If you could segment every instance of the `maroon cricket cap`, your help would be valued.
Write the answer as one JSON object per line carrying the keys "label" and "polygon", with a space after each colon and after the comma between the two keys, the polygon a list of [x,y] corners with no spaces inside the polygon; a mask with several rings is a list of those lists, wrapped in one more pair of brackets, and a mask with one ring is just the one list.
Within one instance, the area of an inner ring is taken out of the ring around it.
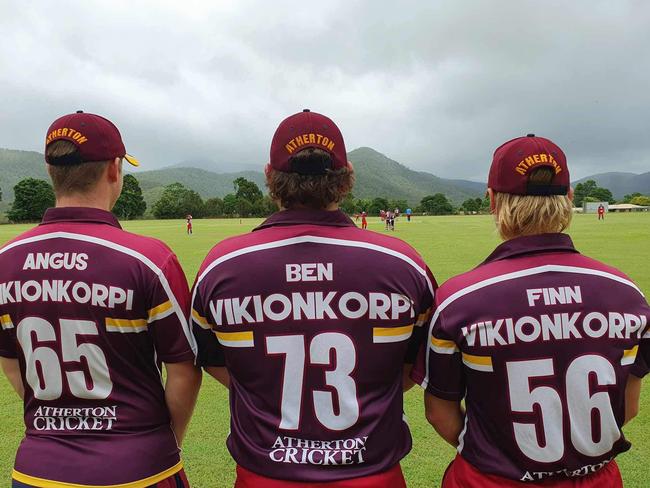
{"label": "maroon cricket cap", "polygon": [[127,154],[119,131],[115,125],[107,119],[98,115],[77,111],[76,113],[64,115],[53,122],[47,132],[45,146],[57,140],[66,140],[74,144],[77,148],[77,153],[57,158],[46,158],[47,163],[53,165],[72,165],[87,162],[107,161],[117,157],[126,159],[132,166],[139,166],[139,160]]}
{"label": "maroon cricket cap", "polygon": [[[548,139],[529,134],[525,137],[521,137],[508,141],[495,150],[488,180],[488,187],[497,192],[520,195],[567,195],[570,187],[570,177],[565,154],[557,145]],[[529,185],[528,180],[530,172],[540,167],[549,167],[554,170],[554,177],[551,184],[545,186]]]}
{"label": "maroon cricket cap", "polygon": [[[272,140],[270,154],[270,164],[273,169],[280,171],[312,175],[323,174],[329,169],[335,170],[348,166],[346,150],[342,134],[334,122],[326,116],[304,109],[303,111],[295,114],[282,121],[276,130]],[[325,151],[331,155],[331,164],[312,164],[308,166],[295,164],[292,157],[305,148],[317,148]]]}

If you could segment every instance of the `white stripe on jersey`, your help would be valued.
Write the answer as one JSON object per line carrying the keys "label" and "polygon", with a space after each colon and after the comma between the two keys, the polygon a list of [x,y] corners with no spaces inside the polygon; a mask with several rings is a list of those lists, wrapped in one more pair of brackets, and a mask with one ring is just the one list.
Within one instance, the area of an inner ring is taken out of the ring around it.
{"label": "white stripe on jersey", "polygon": [[122,253],[130,256],[140,261],[156,274],[172,305],[188,342],[195,356],[197,353],[197,344],[188,324],[187,319],[171,289],[166,277],[160,268],[147,257],[135,250],[108,240],[88,235],[65,232],[53,232],[16,241],[0,249],[0,254],[19,246],[31,243],[54,239],[67,239],[93,243]]}
{"label": "white stripe on jersey", "polygon": [[[551,272],[567,273],[571,273],[596,276],[606,278],[626,285],[634,289],[643,297],[644,296],[640,289],[632,282],[626,279],[608,272],[588,268],[560,265],[544,265],[542,266],[525,269],[493,277],[476,283],[460,290],[451,295],[442,302],[435,311],[429,326],[428,337],[431,337],[433,328],[440,314],[445,308],[458,299],[473,292],[491,285],[523,277]],[[429,368],[430,352],[431,348],[426,347],[425,376],[421,386],[426,389],[429,379]]]}
{"label": "white stripe on jersey", "polygon": [[465,414],[464,425],[462,430],[460,434],[459,434],[457,451],[460,455],[461,454],[464,447],[464,438],[467,430],[468,424],[468,416],[467,411]]}
{"label": "white stripe on jersey", "polygon": [[191,304],[194,305],[199,284],[213,268],[231,259],[250,253],[304,243],[314,243],[368,249],[393,256],[404,261],[410,265],[420,274],[425,278],[427,285],[432,297],[435,297],[433,286],[427,274],[425,269],[420,266],[411,258],[395,250],[367,242],[305,235],[297,237],[289,238],[251,246],[236,250],[219,257],[209,264],[203,272],[198,276],[194,289]]}

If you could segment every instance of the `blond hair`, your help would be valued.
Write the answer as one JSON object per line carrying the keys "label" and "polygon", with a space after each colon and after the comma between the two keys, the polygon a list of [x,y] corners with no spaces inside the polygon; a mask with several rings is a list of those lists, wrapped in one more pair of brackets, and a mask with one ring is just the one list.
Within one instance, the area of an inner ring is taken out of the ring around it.
{"label": "blond hair", "polygon": [[[565,195],[534,196],[524,195],[517,195],[494,192],[495,208],[494,212],[497,229],[502,239],[507,240],[517,237],[540,234],[561,232],[569,227],[573,213],[573,205],[571,199]],[[545,186],[550,184],[554,174],[552,169],[543,167],[530,174],[529,185]]]}

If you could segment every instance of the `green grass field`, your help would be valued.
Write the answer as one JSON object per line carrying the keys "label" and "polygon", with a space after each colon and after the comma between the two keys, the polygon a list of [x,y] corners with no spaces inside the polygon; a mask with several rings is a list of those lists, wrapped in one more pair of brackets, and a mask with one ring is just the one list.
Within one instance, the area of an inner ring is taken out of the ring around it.
{"label": "green grass field", "polygon": [[[489,216],[416,217],[410,224],[399,218],[394,234],[410,243],[423,255],[439,283],[454,275],[467,270],[482,261],[499,242]],[[570,232],[578,249],[586,254],[620,268],[630,276],[647,295],[650,291],[650,214],[608,214],[605,222],[596,222],[596,215],[577,215]],[[186,469],[193,487],[206,488],[233,486],[234,464],[225,447],[225,439],[229,430],[229,410],[226,391],[210,378],[205,377],[197,408],[184,447]],[[241,220],[194,220],[194,236],[185,235],[184,221],[138,221],[125,223],[125,229],[163,239],[177,253],[191,284],[202,260],[212,245],[225,237],[250,231],[260,220],[246,219]],[[437,487],[445,468],[454,455],[454,450],[439,439],[423,417],[422,391],[415,386],[406,396],[405,408],[414,437],[414,448],[402,465],[410,487]],[[650,448],[650,384],[645,385],[642,400],[641,413],[624,431],[634,445],[633,449],[618,458],[627,487],[642,488],[650,486],[650,464],[647,459]],[[16,448],[23,434],[22,406],[3,376],[0,380],[0,472],[5,473],[5,480],[9,476]],[[0,243],[4,243],[30,226],[6,226],[0,226]],[[369,229],[385,233],[379,219],[370,219]]]}

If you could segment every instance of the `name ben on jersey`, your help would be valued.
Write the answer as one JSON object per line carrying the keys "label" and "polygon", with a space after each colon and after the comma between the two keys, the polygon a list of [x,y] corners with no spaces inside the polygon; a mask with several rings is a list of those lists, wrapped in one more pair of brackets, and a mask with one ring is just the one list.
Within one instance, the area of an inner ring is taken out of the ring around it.
{"label": "name ben on jersey", "polygon": [[[641,338],[647,326],[647,316],[617,311],[584,313],[586,312],[560,312],[551,314],[529,315],[517,318],[507,317],[478,322],[461,328],[468,346],[475,346],[477,341],[483,347],[504,346],[524,342],[547,341],[607,337],[611,339],[620,339]],[[570,287],[566,286],[557,288],[539,288],[525,290],[529,307],[577,304],[583,303],[582,291],[579,286]]]}
{"label": "name ben on jersey", "polygon": [[[61,280],[27,280],[25,281],[10,281],[0,283],[0,304],[43,301],[48,302],[90,304],[94,306],[112,309],[123,304],[126,311],[133,310],[134,290],[98,283],[87,283],[83,281]],[[88,255],[84,253],[28,253],[22,270],[56,270],[63,269],[85,271],[88,266]]]}

